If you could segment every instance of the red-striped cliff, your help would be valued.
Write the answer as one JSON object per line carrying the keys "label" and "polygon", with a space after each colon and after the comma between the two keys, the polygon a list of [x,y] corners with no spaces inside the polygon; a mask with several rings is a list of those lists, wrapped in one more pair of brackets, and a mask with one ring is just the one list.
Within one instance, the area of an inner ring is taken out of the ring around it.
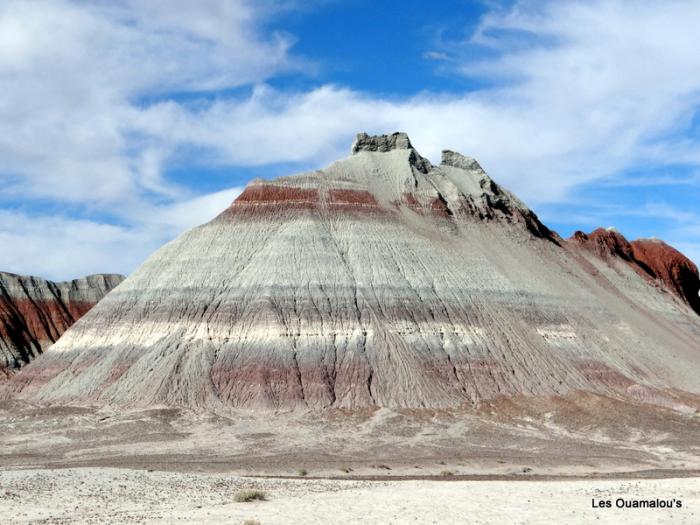
{"label": "red-striped cliff", "polygon": [[696,313],[700,314],[700,278],[697,266],[689,259],[679,251],[659,239],[640,239],[629,242],[620,232],[612,228],[605,229],[599,228],[588,234],[578,231],[572,236],[571,240],[595,253],[606,260],[613,257],[623,260],[639,273],[661,283],[666,289],[673,293],[692,308]]}
{"label": "red-striped cliff", "polygon": [[29,362],[48,348],[77,320],[90,310],[103,296],[122,281],[125,277],[118,275],[92,275],[84,278],[66,282],[52,282],[40,278],[0,272],[0,379],[5,378]]}

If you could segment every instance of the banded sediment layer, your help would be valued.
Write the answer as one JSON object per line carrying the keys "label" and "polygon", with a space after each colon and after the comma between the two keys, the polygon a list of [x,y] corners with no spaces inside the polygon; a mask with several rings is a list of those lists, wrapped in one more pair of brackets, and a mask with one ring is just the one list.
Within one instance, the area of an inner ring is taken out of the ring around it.
{"label": "banded sediment layer", "polygon": [[93,275],[66,282],[54,282],[36,277],[0,272],[0,380],[8,377],[42,353],[49,347],[76,321],[86,313],[107,293],[125,278],[119,274]]}
{"label": "banded sediment layer", "polygon": [[675,403],[679,392],[700,393],[700,318],[657,268],[655,277],[632,266],[623,251],[589,249],[588,241],[564,240],[548,229],[524,203],[494,182],[474,159],[446,150],[438,167],[421,157],[405,134],[373,137],[360,134],[350,156],[323,169],[294,176],[251,182],[231,206],[210,222],[193,229],[161,248],[62,337],[52,350],[11,379],[8,385],[15,396],[41,402],[111,403],[124,406],[176,405],[216,410],[230,408],[300,409],[384,407],[443,408],[470,406],[502,396],[563,395],[579,390],[664,404]]}

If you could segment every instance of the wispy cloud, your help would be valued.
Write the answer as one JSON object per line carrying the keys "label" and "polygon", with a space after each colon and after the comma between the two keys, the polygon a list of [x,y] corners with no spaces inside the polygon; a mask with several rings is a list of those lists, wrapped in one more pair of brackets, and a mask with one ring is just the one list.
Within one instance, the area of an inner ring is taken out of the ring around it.
{"label": "wispy cloud", "polygon": [[[210,91],[254,84],[282,72],[304,66],[288,56],[288,36],[259,32],[260,24],[280,2],[267,2],[263,8],[247,0],[164,1],[158,0],[89,3],[64,0],[8,1],[0,4],[0,86],[0,182],[3,186],[0,205],[21,200],[25,208],[38,201],[32,214],[4,211],[0,219],[0,269],[39,273],[52,277],[66,277],[105,269],[129,271],[155,247],[181,229],[211,217],[197,212],[213,213],[211,202],[225,207],[220,197],[236,190],[201,197],[196,189],[176,182],[165,174],[177,147],[163,136],[146,134],[137,124],[157,99],[185,94],[203,97]],[[88,208],[93,219],[77,219],[69,210]],[[95,218],[96,214],[118,217],[118,225]]]}
{"label": "wispy cloud", "polygon": [[4,39],[0,51],[0,77],[4,89],[0,105],[0,171],[18,176],[5,191],[70,201],[120,202],[136,200],[144,190],[172,196],[178,189],[160,175],[170,147],[155,137],[143,137],[131,124],[133,114],[141,112],[151,98],[174,92],[197,92],[246,85],[293,66],[287,55],[288,42],[281,36],[256,34],[256,11],[247,0],[191,2],[150,1],[115,3],[80,3],[56,0],[28,2],[11,0],[0,5],[0,32]]}
{"label": "wispy cloud", "polygon": [[449,59],[449,55],[445,52],[433,51],[427,51],[423,53],[422,57],[427,60],[441,61],[445,61]]}
{"label": "wispy cloud", "polygon": [[[425,91],[406,98],[386,97],[335,84],[294,91],[270,86],[268,80],[291,70],[303,70],[307,62],[289,51],[293,37],[261,29],[267,17],[289,2],[255,3],[244,0],[235,1],[84,3],[46,0],[33,2],[8,1],[0,6],[0,83],[0,175],[5,199],[40,199],[99,209],[119,218],[117,230],[103,229],[101,236],[116,241],[92,246],[109,254],[131,253],[121,268],[129,269],[165,236],[158,221],[171,223],[171,232],[201,220],[188,206],[211,211],[237,190],[203,197],[192,187],[169,176],[169,168],[180,162],[238,167],[283,163],[319,166],[345,153],[355,132],[407,131],[420,151],[436,161],[442,148],[456,149],[477,157],[493,176],[537,207],[570,202],[580,189],[597,184],[628,186],[649,185],[631,175],[636,168],[668,174],[681,165],[690,174],[700,166],[700,136],[690,132],[700,102],[699,3],[689,0],[664,2],[598,1],[520,2],[509,8],[495,8],[483,18],[477,30],[424,54],[443,73],[477,78],[480,89],[460,94]],[[97,269],[98,257],[63,255],[64,245],[23,229],[52,246],[55,260],[74,257],[73,273]],[[675,217],[666,216],[673,239],[683,226],[686,246],[700,241],[691,228],[694,219],[678,208]],[[694,175],[670,175],[669,184],[698,185]],[[2,225],[6,240],[21,229],[19,219]],[[25,263],[0,254],[0,267],[27,267]],[[55,276],[71,266],[55,264]],[[593,221],[597,213],[581,213]]]}
{"label": "wispy cloud", "polygon": [[[308,92],[292,93],[259,87],[247,101],[220,100],[195,110],[179,104],[155,105],[141,115],[143,129],[176,143],[194,143],[208,148],[227,162],[256,164],[277,161],[326,161],[356,130],[382,131],[400,129],[408,131],[420,149],[435,158],[442,147],[458,148],[479,157],[494,175],[533,202],[561,201],[575,188],[638,167],[666,169],[670,165],[699,165],[700,140],[685,133],[700,102],[700,55],[693,50],[700,47],[700,38],[693,21],[700,17],[700,6],[694,2],[678,1],[663,4],[618,2],[576,2],[520,3],[511,9],[486,16],[475,34],[461,43],[463,57],[454,61],[455,72],[491,82],[490,87],[462,95],[449,95],[425,92],[404,100],[387,99],[337,86],[324,86]],[[475,49],[489,48],[489,60],[481,60]],[[617,184],[625,184],[625,177],[616,177]]]}

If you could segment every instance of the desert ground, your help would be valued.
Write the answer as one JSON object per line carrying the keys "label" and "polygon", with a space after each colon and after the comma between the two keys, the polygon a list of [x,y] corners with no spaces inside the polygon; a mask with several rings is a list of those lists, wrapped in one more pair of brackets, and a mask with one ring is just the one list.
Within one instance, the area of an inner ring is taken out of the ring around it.
{"label": "desert ground", "polygon": [[[591,480],[543,481],[440,481],[418,480],[387,481],[258,479],[222,474],[201,474],[103,468],[83,468],[62,470],[13,470],[0,472],[0,522],[5,524],[44,523],[258,523],[262,524],[349,523],[395,524],[408,523],[488,523],[511,524],[566,523],[570,524],[607,523],[698,523],[700,519],[700,479]],[[591,499],[639,498],[682,498],[683,507],[679,509],[592,509]],[[235,494],[246,487],[265,491],[266,501],[239,503],[234,501]]]}
{"label": "desert ground", "polygon": [[[584,394],[564,399],[528,399],[461,412],[378,409],[350,412],[201,414],[179,409],[120,410],[89,407],[45,407],[13,401],[0,404],[0,523],[246,523],[438,523],[670,523],[700,523],[700,418],[696,412],[657,408]],[[616,498],[682,500],[681,509],[615,509]],[[235,502],[236,495],[247,488],[264,491],[266,501]],[[592,508],[592,500],[611,500],[614,508]]]}

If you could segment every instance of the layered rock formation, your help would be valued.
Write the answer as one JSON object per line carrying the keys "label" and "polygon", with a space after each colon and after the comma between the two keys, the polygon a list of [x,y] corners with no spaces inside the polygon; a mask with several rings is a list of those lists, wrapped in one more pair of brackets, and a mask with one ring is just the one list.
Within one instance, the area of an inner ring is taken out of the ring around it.
{"label": "layered rock formation", "polygon": [[40,278],[0,272],[0,380],[6,378],[47,349],[78,319],[86,313],[108,292],[125,278],[119,275],[92,275],[84,278],[66,282],[52,282]]}
{"label": "layered rock formation", "polygon": [[587,248],[606,260],[611,261],[610,257],[622,259],[641,275],[657,280],[700,315],[700,277],[696,265],[676,249],[657,239],[640,239],[630,242],[620,233],[616,230],[611,228],[605,229],[600,228],[588,234],[578,231],[573,235],[571,240]]}
{"label": "layered rock formation", "polygon": [[675,293],[700,315],[700,279],[697,266],[680,252],[660,240],[654,239],[638,239],[631,243],[635,260],[651,271],[653,277],[662,281],[671,291]]}
{"label": "layered rock formation", "polygon": [[560,395],[580,390],[666,403],[679,391],[700,392],[699,363],[700,317],[659,285],[654,286],[619,256],[606,259],[549,231],[521,201],[491,180],[475,160],[447,150],[439,167],[421,157],[404,134],[374,137],[361,134],[353,146],[351,156],[318,171],[268,181],[254,180],[227,210],[208,223],[187,232],[158,251],[65,334],[53,349],[8,382],[14,395],[36,401],[53,402],[113,403],[124,406],[164,404],[220,410],[229,408],[310,409],[369,406],[455,408],[502,396]]}

